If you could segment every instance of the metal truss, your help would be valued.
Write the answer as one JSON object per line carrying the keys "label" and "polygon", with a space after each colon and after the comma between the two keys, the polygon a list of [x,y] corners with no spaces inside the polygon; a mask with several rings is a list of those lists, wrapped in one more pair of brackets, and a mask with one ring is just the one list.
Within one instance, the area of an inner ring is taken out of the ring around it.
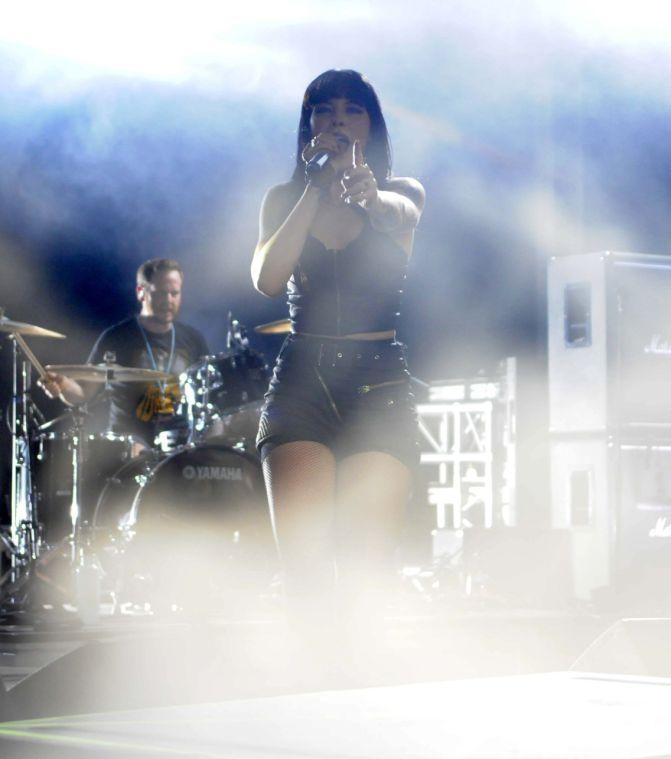
{"label": "metal truss", "polygon": [[434,507],[436,512],[436,528],[458,530],[474,527],[492,528],[494,521],[494,475],[493,404],[492,400],[466,402],[430,403],[418,405],[419,424],[424,444],[420,459],[421,465],[433,468],[434,475],[427,487],[427,502]]}

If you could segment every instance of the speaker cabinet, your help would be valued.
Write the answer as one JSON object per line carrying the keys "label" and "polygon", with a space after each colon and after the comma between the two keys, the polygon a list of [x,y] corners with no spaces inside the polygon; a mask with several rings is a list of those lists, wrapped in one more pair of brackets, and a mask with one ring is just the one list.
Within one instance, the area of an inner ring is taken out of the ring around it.
{"label": "speaker cabinet", "polygon": [[664,432],[671,438],[671,275],[671,257],[603,252],[552,258],[548,270],[549,431],[559,433],[605,432],[613,429]]}
{"label": "speaker cabinet", "polygon": [[551,440],[551,483],[553,527],[570,529],[570,559],[574,596],[589,600],[598,592],[608,588],[632,608],[652,610],[668,605],[671,597],[671,444],[600,436],[568,436]]}
{"label": "speaker cabinet", "polygon": [[668,472],[671,465],[671,257],[626,253],[603,252],[552,258],[548,268],[548,324],[549,402],[552,526],[570,530],[572,576],[575,596],[587,599],[603,588],[644,598],[659,595],[671,562],[671,491]]}

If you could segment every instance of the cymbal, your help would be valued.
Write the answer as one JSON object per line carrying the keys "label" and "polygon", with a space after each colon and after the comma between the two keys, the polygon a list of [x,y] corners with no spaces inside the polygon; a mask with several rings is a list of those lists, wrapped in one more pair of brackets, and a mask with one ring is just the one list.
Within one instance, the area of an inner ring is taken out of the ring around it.
{"label": "cymbal", "polygon": [[285,318],[254,326],[254,332],[262,334],[287,334],[291,332],[291,323],[289,318]]}
{"label": "cymbal", "polygon": [[80,365],[49,365],[44,368],[48,371],[64,375],[74,380],[97,383],[112,382],[144,382],[163,381],[173,378],[172,374],[165,372],[142,368],[125,367],[117,364],[101,364],[95,365],[84,364]]}
{"label": "cymbal", "polygon": [[4,317],[0,317],[0,332],[14,333],[24,335],[62,339],[66,337],[65,335],[45,328],[30,324],[16,321]]}

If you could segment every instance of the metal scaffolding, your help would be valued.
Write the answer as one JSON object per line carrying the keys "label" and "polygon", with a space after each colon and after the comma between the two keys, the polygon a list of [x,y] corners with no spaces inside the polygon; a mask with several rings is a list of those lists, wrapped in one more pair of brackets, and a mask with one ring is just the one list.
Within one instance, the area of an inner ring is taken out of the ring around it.
{"label": "metal scaffolding", "polygon": [[448,534],[462,534],[465,529],[515,525],[516,467],[515,427],[516,365],[512,357],[501,364],[501,373],[492,380],[456,381],[432,385],[429,390],[429,402],[417,405],[422,442],[420,462],[425,471],[426,503],[435,510],[434,533],[434,555],[443,553],[453,541]]}
{"label": "metal scaffolding", "polygon": [[476,402],[431,403],[418,405],[420,430],[427,445],[420,458],[420,463],[435,468],[435,476],[428,486],[427,501],[436,509],[436,527],[440,529],[449,528],[457,530],[471,526],[492,527],[494,522],[493,429],[493,403],[489,401]]}

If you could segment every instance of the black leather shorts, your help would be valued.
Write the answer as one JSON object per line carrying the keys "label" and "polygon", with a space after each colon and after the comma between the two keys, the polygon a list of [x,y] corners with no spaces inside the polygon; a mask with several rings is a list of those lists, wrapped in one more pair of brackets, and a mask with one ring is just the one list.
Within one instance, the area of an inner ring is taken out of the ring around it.
{"label": "black leather shorts", "polygon": [[330,447],[337,459],[365,451],[379,451],[389,453],[412,469],[419,463],[419,452],[417,418],[403,343],[388,341],[359,341],[331,339],[292,334],[286,340],[278,356],[260,420],[257,447],[263,460],[274,447],[284,443],[298,441],[315,441]]}

